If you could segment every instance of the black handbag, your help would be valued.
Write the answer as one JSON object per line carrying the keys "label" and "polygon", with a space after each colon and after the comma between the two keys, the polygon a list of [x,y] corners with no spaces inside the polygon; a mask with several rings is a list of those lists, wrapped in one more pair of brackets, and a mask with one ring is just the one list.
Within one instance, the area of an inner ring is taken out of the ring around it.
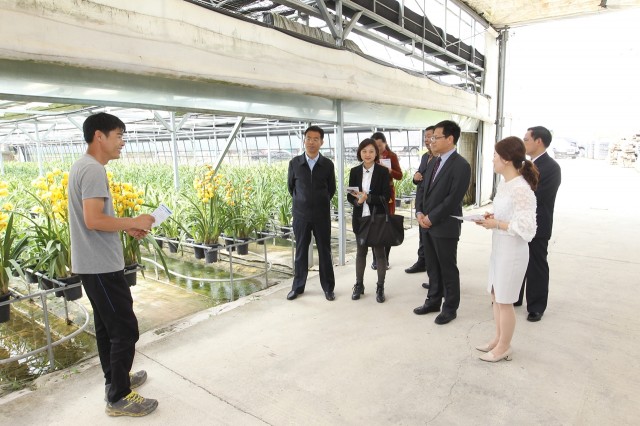
{"label": "black handbag", "polygon": [[357,243],[363,245],[370,247],[383,246],[398,246],[404,241],[404,229],[403,225],[404,217],[400,215],[393,215],[389,214],[387,206],[384,206],[385,214],[375,214],[375,206],[371,215],[360,218],[360,229],[356,235]]}

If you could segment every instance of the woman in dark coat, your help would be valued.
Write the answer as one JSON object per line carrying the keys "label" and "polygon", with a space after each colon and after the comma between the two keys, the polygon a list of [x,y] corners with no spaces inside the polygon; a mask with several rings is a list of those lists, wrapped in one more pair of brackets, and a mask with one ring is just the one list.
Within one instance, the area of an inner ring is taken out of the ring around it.
{"label": "woman in dark coat", "polygon": [[[395,186],[393,181],[402,179],[403,173],[399,163],[398,156],[390,150],[385,135],[381,132],[376,132],[371,137],[375,142],[378,148],[379,154],[379,163],[388,168],[390,177],[389,178],[390,194],[387,206],[390,214],[395,214]],[[389,269],[389,257],[391,246],[385,247],[386,269]],[[373,262],[371,266],[374,270],[378,268],[377,256],[374,251]],[[380,264],[384,267],[385,263]],[[380,160],[389,160],[384,162]]]}
{"label": "woman in dark coat", "polygon": [[[357,159],[363,162],[350,170],[349,187],[359,189],[350,191],[346,197],[353,206],[352,230],[357,234],[360,228],[361,218],[377,213],[384,213],[384,207],[390,198],[389,173],[387,168],[377,163],[379,159],[379,153],[376,143],[371,139],[365,139],[360,143],[357,153]],[[363,279],[368,249],[366,245],[357,244],[356,265],[356,284],[354,285],[352,299],[357,301],[364,292]],[[377,272],[378,276],[376,295],[377,302],[381,303],[385,302],[384,287],[386,268],[378,268]],[[385,246],[379,246],[371,248],[377,258],[386,263]]]}

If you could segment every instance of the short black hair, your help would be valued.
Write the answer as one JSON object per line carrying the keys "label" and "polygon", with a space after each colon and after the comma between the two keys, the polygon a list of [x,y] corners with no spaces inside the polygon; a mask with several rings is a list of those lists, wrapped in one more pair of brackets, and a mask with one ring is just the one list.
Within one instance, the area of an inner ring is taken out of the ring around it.
{"label": "short black hair", "polygon": [[305,130],[304,135],[306,136],[308,132],[312,131],[320,133],[321,138],[323,141],[324,137],[324,130],[318,126],[314,125],[310,126]]}
{"label": "short black hair", "polygon": [[532,136],[534,140],[540,138],[547,149],[549,147],[552,140],[552,135],[550,131],[546,128],[542,126],[536,126],[526,129],[531,132],[531,136]]}
{"label": "short black hair", "polygon": [[366,147],[370,145],[374,147],[376,153],[375,162],[379,162],[379,150],[376,143],[373,139],[369,138],[365,138],[359,145],[357,151],[357,157],[358,161],[363,161],[361,157],[361,151]]}
{"label": "short black hair", "polygon": [[387,141],[385,135],[381,132],[374,132],[370,138],[370,139],[377,140],[382,140],[386,145]]}
{"label": "short black hair", "polygon": [[445,120],[440,122],[433,127],[438,128],[443,128],[443,134],[445,137],[452,136],[456,145],[461,133],[461,127],[456,123],[450,120]]}
{"label": "short black hair", "polygon": [[425,132],[430,131],[430,130],[433,131],[435,130],[435,126],[431,125],[433,126],[428,126],[425,130]]}
{"label": "short black hair", "polygon": [[118,117],[104,112],[100,112],[89,116],[83,123],[83,132],[85,141],[88,143],[92,142],[96,131],[100,131],[106,135],[108,135],[112,130],[119,129],[126,132],[126,126]]}

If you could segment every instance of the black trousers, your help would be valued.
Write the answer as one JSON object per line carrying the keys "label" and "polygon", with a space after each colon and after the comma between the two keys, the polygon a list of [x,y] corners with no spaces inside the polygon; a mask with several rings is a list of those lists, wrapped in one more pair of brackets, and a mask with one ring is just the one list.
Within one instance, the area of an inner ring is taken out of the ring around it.
{"label": "black trousers", "polygon": [[531,313],[535,312],[544,313],[547,307],[549,284],[549,268],[547,259],[548,253],[548,244],[549,240],[545,238],[534,238],[529,244],[529,261],[526,273],[519,296],[519,302],[522,303],[526,288],[527,311]]}
{"label": "black trousers", "polygon": [[421,228],[419,230],[419,245],[417,253],[418,257],[418,258],[417,262],[423,265],[426,265],[425,259],[424,248],[424,241],[423,243],[424,238],[423,234],[426,232]]}
{"label": "black trousers", "polygon": [[442,300],[444,298],[444,304],[442,304],[442,312],[455,313],[459,307],[460,301],[460,284],[459,271],[457,267],[457,252],[458,238],[443,238],[433,237],[429,232],[425,232],[423,236],[426,265],[430,285],[425,303],[431,305],[441,306]]}
{"label": "black trousers", "polygon": [[[386,246],[384,247],[385,259],[385,260],[388,265],[389,259],[389,257],[391,246]],[[375,250],[372,250],[373,256],[373,262],[377,264],[378,263],[377,259],[378,255],[377,255]]]}
{"label": "black trousers", "polygon": [[131,392],[129,375],[135,355],[135,344],[139,338],[138,322],[133,310],[133,302],[130,290],[124,276],[124,270],[110,273],[81,275],[85,291],[93,308],[98,352],[105,379],[105,384],[111,384],[108,396],[108,402],[115,402],[127,395]]}
{"label": "black trousers", "polygon": [[[364,272],[366,268],[366,259],[369,247],[364,245],[357,244],[356,261],[356,283],[364,284],[363,283]],[[385,247],[381,246],[372,247],[372,252],[375,257],[376,255],[378,259],[384,259],[386,262],[385,253]],[[386,273],[386,268],[382,267],[377,268],[378,285],[383,285],[385,281]]]}
{"label": "black trousers", "polygon": [[293,221],[293,230],[296,240],[294,274],[294,278],[292,286],[292,290],[304,290],[308,274],[308,269],[309,261],[308,256],[312,233],[315,239],[318,252],[319,262],[319,270],[320,280],[323,291],[334,291],[335,285],[335,280],[333,268],[331,249],[331,224],[329,217],[326,221],[310,222],[294,218]]}

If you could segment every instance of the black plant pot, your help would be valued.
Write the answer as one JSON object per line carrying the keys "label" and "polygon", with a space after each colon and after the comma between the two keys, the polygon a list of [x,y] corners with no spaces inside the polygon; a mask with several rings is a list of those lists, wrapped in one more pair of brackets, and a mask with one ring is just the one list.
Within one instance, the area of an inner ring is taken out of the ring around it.
{"label": "black plant pot", "polygon": [[[49,290],[55,288],[59,288],[60,286],[56,283],[53,282],[53,281],[46,277],[42,277],[41,280],[41,288],[45,290]],[[63,290],[58,290],[60,291],[55,291],[54,293],[56,297],[63,297],[64,295]]]}
{"label": "black plant pot", "polygon": [[237,246],[237,254],[240,255],[247,255],[248,253],[248,243],[249,239],[244,238],[242,239],[238,239],[238,243],[239,242],[245,241],[245,243]]}
{"label": "black plant pot", "polygon": [[266,240],[260,240],[262,239],[270,236],[271,235],[268,231],[264,230],[263,231],[259,231],[256,233],[258,238],[257,243],[259,245],[264,245]]}
{"label": "black plant pot", "polygon": [[178,242],[176,241],[168,241],[168,245],[170,253],[177,253],[178,249]]}
{"label": "black plant pot", "polygon": [[293,235],[293,228],[289,226],[282,226],[281,225],[280,230],[283,234],[287,234],[288,235],[283,235],[283,238],[287,239],[291,239]]}
{"label": "black plant pot", "polygon": [[224,237],[222,237],[228,252],[231,252],[236,250],[236,247],[231,247],[235,242],[234,238],[232,237],[222,236]]}
{"label": "black plant pot", "polygon": [[53,282],[49,280],[49,279],[45,277],[41,277],[39,281],[39,287],[43,290],[49,290],[53,288]]}
{"label": "black plant pot", "polygon": [[38,278],[33,272],[25,271],[24,270],[26,281],[26,282],[30,284],[34,284],[38,282]]}
{"label": "black plant pot", "polygon": [[[82,286],[72,288],[63,290],[64,298],[68,301],[73,301],[81,298],[83,294],[82,291]],[[57,279],[66,285],[76,284],[81,283],[81,279],[80,275],[73,275],[66,278]]]}
{"label": "black plant pot", "polygon": [[[10,304],[0,306],[0,323],[8,322],[10,318]],[[7,294],[0,295],[0,303],[8,301],[10,297],[10,293],[5,293]]]}
{"label": "black plant pot", "polygon": [[125,275],[125,279],[129,287],[135,286],[137,283],[137,269],[138,265],[139,264],[135,263],[134,264],[128,265],[125,266],[124,271]]}
{"label": "black plant pot", "polygon": [[156,238],[155,241],[159,248],[162,249],[164,244],[164,240],[162,239],[160,239]]}
{"label": "black plant pot", "polygon": [[211,263],[218,262],[219,254],[219,250],[221,246],[220,244],[213,244],[204,253],[206,263]]}
{"label": "black plant pot", "polygon": [[[196,259],[203,259],[205,256],[205,249],[202,247],[194,247],[194,255]],[[201,245],[204,243],[195,243]]]}

